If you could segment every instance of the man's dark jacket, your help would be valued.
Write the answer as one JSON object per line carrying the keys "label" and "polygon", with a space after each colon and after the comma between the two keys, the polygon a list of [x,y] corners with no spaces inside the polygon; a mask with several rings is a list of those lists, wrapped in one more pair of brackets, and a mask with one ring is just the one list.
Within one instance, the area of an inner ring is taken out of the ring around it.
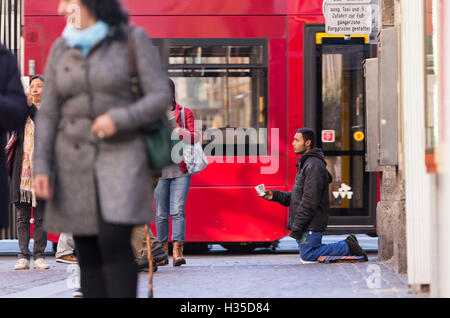
{"label": "man's dark jacket", "polygon": [[273,191],[273,201],[277,202],[285,206],[289,207],[289,212],[288,229],[291,230],[290,236],[296,239],[301,239],[302,235],[305,231],[322,232],[326,230],[329,212],[329,184],[333,180],[326,167],[326,163],[322,150],[318,148],[313,148],[298,159],[299,163],[294,185],[291,192]]}
{"label": "man's dark jacket", "polygon": [[0,228],[8,226],[8,206],[9,202],[8,193],[8,184],[5,152],[6,136],[7,132],[24,126],[28,113],[27,101],[24,92],[17,66],[16,60],[4,46],[0,44]]}

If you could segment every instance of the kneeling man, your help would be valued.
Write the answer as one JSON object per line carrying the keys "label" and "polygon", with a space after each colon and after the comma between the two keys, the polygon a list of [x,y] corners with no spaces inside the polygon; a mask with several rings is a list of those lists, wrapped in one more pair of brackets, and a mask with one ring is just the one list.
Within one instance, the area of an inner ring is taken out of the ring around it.
{"label": "kneeling man", "polygon": [[351,256],[349,255],[362,256],[367,262],[367,256],[359,244],[355,236],[353,235],[348,236],[345,240],[330,244],[322,244],[322,232],[326,229],[327,225],[329,210],[329,184],[333,180],[326,167],[326,163],[323,152],[320,148],[315,148],[315,136],[314,131],[308,128],[302,128],[297,131],[292,144],[295,154],[302,154],[298,161],[298,171],[295,178],[295,182],[292,191],[288,192],[267,190],[262,198],[264,199],[277,202],[289,208],[289,212],[288,229],[291,230],[290,234],[297,242],[302,260],[307,261],[315,261],[321,256]]}

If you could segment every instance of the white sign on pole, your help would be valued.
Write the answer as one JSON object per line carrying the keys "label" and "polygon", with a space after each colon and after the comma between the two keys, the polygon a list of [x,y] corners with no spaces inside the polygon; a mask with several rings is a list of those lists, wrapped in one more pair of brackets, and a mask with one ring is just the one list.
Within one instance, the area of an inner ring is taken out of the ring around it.
{"label": "white sign on pole", "polygon": [[326,33],[329,34],[352,35],[367,35],[371,33],[372,29],[372,9],[371,0],[326,0],[324,3],[324,14],[326,22]]}

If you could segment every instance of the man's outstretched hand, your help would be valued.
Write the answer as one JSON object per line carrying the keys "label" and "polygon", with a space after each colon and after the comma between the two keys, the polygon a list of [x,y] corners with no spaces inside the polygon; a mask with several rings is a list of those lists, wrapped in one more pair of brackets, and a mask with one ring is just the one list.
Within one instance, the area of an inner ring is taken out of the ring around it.
{"label": "man's outstretched hand", "polygon": [[273,200],[273,191],[271,190],[266,190],[265,193],[264,197],[263,195],[262,198],[266,200],[271,201]]}

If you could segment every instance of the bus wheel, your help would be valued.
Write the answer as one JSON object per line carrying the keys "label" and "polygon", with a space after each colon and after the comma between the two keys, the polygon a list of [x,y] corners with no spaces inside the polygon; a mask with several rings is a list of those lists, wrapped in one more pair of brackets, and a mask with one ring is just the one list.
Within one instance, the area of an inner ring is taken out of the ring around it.
{"label": "bus wheel", "polygon": [[235,253],[249,253],[253,251],[256,247],[256,245],[249,243],[222,243],[224,244],[219,244],[230,252]]}
{"label": "bus wheel", "polygon": [[188,242],[184,244],[184,253],[187,254],[205,254],[209,252],[210,250],[208,243]]}

